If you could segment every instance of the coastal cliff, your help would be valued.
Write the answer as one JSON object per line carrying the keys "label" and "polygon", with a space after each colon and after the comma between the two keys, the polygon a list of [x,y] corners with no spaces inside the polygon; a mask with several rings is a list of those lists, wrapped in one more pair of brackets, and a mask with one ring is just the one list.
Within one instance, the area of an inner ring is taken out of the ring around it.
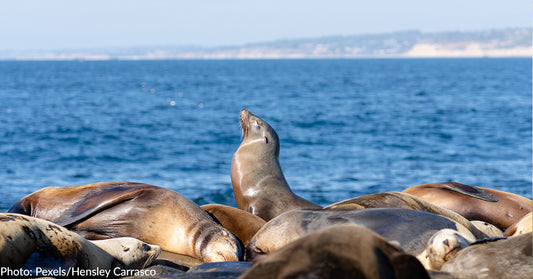
{"label": "coastal cliff", "polygon": [[130,48],[72,49],[56,50],[22,50],[0,51],[0,60],[152,60],[175,59],[294,59],[317,58],[397,58],[420,57],[531,57],[533,52],[532,43],[532,28],[509,28],[496,30],[480,31],[457,31],[430,33],[425,33],[418,31],[405,31],[389,33],[297,39],[284,39],[275,41],[232,46],[212,47],[186,46],[150,46]]}

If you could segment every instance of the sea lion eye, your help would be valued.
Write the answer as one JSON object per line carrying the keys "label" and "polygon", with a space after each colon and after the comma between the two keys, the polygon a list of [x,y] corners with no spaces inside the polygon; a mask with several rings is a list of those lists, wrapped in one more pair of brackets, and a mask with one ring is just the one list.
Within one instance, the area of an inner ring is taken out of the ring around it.
{"label": "sea lion eye", "polygon": [[265,135],[264,139],[265,137],[265,143],[268,144],[268,139]]}
{"label": "sea lion eye", "polygon": [[262,249],[256,246],[254,247],[253,248],[253,252],[257,254],[258,255],[262,255],[266,254]]}

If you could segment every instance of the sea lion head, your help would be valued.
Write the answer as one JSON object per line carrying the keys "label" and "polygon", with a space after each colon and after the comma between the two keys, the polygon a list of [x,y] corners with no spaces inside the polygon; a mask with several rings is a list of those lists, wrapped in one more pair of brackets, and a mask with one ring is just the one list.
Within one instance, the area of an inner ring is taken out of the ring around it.
{"label": "sea lion head", "polygon": [[433,269],[439,270],[442,266],[442,265],[455,256],[458,252],[464,248],[469,246],[472,241],[467,240],[468,237],[461,235],[458,231],[450,229],[442,229],[434,234],[429,241],[426,250],[429,261],[429,267]]}
{"label": "sea lion head", "polygon": [[212,230],[214,229],[203,231],[196,245],[196,250],[200,257],[205,262],[214,262],[237,261],[243,260],[243,250],[240,242],[235,236],[225,229],[221,228]]}
{"label": "sea lion head", "polygon": [[[257,232],[247,244],[245,252],[245,260],[250,261],[260,256],[268,254],[283,247],[288,243],[296,240],[301,237],[300,230],[292,230],[291,228],[299,223],[298,218],[301,217],[299,210],[294,210],[285,213],[269,221],[260,229]],[[283,239],[280,239],[280,232],[284,232],[281,234]]]}
{"label": "sea lion head", "polygon": [[94,244],[110,254],[122,263],[125,268],[136,269],[141,269],[147,266],[155,260],[161,254],[161,248],[156,245],[151,245],[132,237],[121,237],[119,238],[115,238],[103,240],[90,241]]}
{"label": "sea lion head", "polygon": [[242,109],[240,115],[240,120],[244,135],[244,139],[241,145],[250,143],[254,143],[261,144],[263,148],[260,149],[268,153],[273,154],[277,157],[279,156],[280,145],[278,136],[274,129],[265,121],[245,109]]}

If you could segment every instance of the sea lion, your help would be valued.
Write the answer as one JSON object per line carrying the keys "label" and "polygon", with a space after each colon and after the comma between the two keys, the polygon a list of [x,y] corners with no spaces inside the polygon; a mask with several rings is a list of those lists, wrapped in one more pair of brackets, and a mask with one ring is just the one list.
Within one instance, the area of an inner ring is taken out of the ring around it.
{"label": "sea lion", "polygon": [[442,229],[434,234],[430,239],[427,247],[426,251],[429,261],[429,265],[430,269],[439,270],[443,264],[453,257],[459,251],[468,246],[476,240],[474,239],[468,239],[468,236],[464,237],[455,230],[447,229]]}
{"label": "sea lion", "polygon": [[336,225],[319,230],[303,237],[267,255],[254,259],[251,268],[238,278],[245,279],[278,278],[364,278],[368,279],[391,278],[430,278],[422,265],[412,256],[386,241],[383,237],[363,227],[345,224],[346,225]]}
{"label": "sea lion", "polygon": [[250,241],[246,248],[245,258],[249,260],[259,255],[270,253],[303,236],[322,228],[340,224],[354,224],[368,228],[377,233],[389,241],[397,243],[406,252],[417,257],[423,265],[428,265],[425,250],[429,240],[433,234],[442,229],[447,228],[456,230],[462,235],[468,236],[471,240],[476,238],[467,228],[460,224],[440,215],[410,209],[388,208],[378,208],[376,209],[350,210],[339,209],[319,210],[295,210],[287,212],[273,219],[263,226]]}
{"label": "sea lion", "polygon": [[221,224],[225,228],[235,235],[243,244],[245,247],[249,241],[255,234],[266,222],[264,219],[240,209],[225,205],[217,204],[208,204],[199,206],[214,216]]}
{"label": "sea lion", "polygon": [[121,237],[133,237],[149,243],[158,245],[164,250],[171,252],[188,255],[202,260],[206,262],[223,261],[235,261],[242,257],[242,249],[238,239],[220,225],[206,212],[193,202],[174,191],[152,185],[129,182],[104,182],[78,186],[64,187],[50,187],[42,189],[21,199],[10,208],[9,212],[21,213],[49,220],[76,232],[88,239],[103,239]]}
{"label": "sea lion", "polygon": [[532,201],[524,197],[510,193],[500,191],[486,188],[466,185],[454,182],[448,182],[444,183],[432,183],[419,185],[407,188],[403,192],[413,195],[433,203],[439,206],[455,211],[469,220],[478,220],[487,222],[492,224],[504,231],[510,226],[520,220],[523,216],[532,211],[533,205]]}
{"label": "sea lion", "polygon": [[98,268],[106,270],[110,270],[115,268],[132,269],[144,268],[158,256],[161,250],[158,246],[150,245],[133,238],[120,238],[94,242],[85,239],[79,235],[53,223],[45,220],[24,215],[11,213],[0,213],[0,267],[23,268],[32,272],[32,276],[39,276],[37,268],[57,270],[61,269],[65,271],[71,267],[78,267],[84,269],[93,269]]}
{"label": "sea lion", "polygon": [[462,276],[462,278],[485,278],[514,279],[518,278],[529,279],[532,277],[533,266],[532,247],[532,232],[520,235],[510,237],[506,239],[501,239],[493,241],[484,241],[471,244],[470,246],[460,251],[451,259],[444,264],[440,270]]}
{"label": "sea lion", "polygon": [[[488,237],[488,233],[491,233],[489,229],[485,227],[477,227],[462,216],[455,212],[444,208],[417,197],[406,193],[398,192],[382,192],[362,196],[338,202],[325,207],[323,209],[351,209],[374,208],[401,208],[417,210],[441,215],[450,219],[466,227],[473,233],[476,238],[481,239]],[[484,231],[486,228],[487,232]]]}
{"label": "sea lion", "polygon": [[530,212],[517,222],[509,227],[504,233],[505,236],[511,236],[523,234],[527,233],[532,232],[533,226],[532,221],[532,213]]}
{"label": "sea lion", "polygon": [[279,215],[284,212],[294,209],[313,208],[321,208],[321,207],[294,194],[291,190],[284,176],[279,162],[280,142],[278,136],[272,127],[265,121],[254,115],[244,108],[240,114],[241,125],[243,130],[244,138],[233,157],[231,169],[231,178],[235,197],[238,208],[251,213],[260,217],[267,221]]}
{"label": "sea lion", "polygon": [[121,237],[102,240],[88,240],[92,243],[113,256],[128,267],[139,268],[143,268],[156,259],[161,253],[161,248],[156,245],[151,245],[137,239],[130,237]]}
{"label": "sea lion", "polygon": [[[504,236],[503,231],[498,228],[495,226],[487,222],[477,220],[473,220],[469,222],[477,228],[477,229],[485,234],[487,238],[503,237]],[[478,237],[479,240],[483,239]]]}

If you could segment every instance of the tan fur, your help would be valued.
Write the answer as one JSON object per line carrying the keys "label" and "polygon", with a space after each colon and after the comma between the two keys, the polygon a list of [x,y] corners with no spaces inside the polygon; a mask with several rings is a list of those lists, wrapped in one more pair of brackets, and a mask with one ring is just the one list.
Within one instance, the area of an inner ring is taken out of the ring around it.
{"label": "tan fur", "polygon": [[200,206],[200,207],[213,215],[221,224],[225,228],[235,235],[236,237],[240,239],[244,246],[246,246],[250,240],[255,234],[266,222],[265,220],[257,216],[237,208],[225,205],[217,204],[208,204]]}
{"label": "tan fur", "polygon": [[482,221],[477,220],[473,220],[469,222],[476,227],[476,228],[482,232],[489,238],[503,237],[504,235],[502,231],[500,229],[493,225],[489,223]]}
{"label": "tan fur", "polygon": [[126,269],[140,269],[144,268],[156,259],[161,254],[161,248],[156,245],[151,245],[134,238],[128,237],[122,237],[118,238],[115,238],[103,240],[97,240],[89,241],[116,258],[125,265]]}
{"label": "tan fur", "polygon": [[476,239],[473,239],[468,236],[464,236],[459,233],[455,230],[447,229],[443,229],[434,234],[429,241],[428,246],[426,250],[428,260],[428,264],[424,266],[428,269],[432,269],[439,270],[443,264],[452,258],[459,251],[469,246]]}
{"label": "tan fur", "polygon": [[514,236],[518,235],[532,232],[533,227],[532,222],[532,213],[530,212],[517,222],[509,227],[504,233],[505,236]]}

